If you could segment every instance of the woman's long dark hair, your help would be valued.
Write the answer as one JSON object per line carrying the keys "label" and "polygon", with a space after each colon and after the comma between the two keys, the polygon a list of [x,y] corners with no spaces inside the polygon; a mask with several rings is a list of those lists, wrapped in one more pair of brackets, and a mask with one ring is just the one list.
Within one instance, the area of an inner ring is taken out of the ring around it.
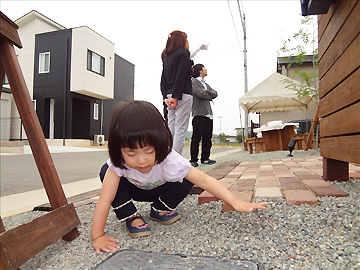
{"label": "woman's long dark hair", "polygon": [[110,125],[108,143],[109,155],[113,165],[122,169],[125,169],[125,162],[121,152],[121,148],[128,148],[133,149],[151,146],[155,148],[156,159],[157,163],[162,162],[170,152],[172,148],[173,142],[172,136],[167,124],[160,113],[154,105],[145,101],[133,101],[129,102],[124,102],[120,103],[113,113]]}

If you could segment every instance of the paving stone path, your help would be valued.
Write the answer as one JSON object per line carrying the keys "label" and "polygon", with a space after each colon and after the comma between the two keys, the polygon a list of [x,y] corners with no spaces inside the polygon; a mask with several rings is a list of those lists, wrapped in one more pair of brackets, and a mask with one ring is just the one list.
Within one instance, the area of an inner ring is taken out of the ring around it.
{"label": "paving stone path", "polygon": [[[305,203],[311,205],[317,205],[319,197],[328,196],[334,196],[339,197],[348,196],[347,193],[335,187],[328,181],[322,180],[323,167],[322,157],[311,157],[313,158],[291,159],[280,159],[256,162],[242,162],[237,166],[226,176],[219,180],[237,197],[241,200],[250,202],[254,199],[261,198],[286,198],[288,205],[300,205]],[[205,190],[199,196],[198,201],[198,205],[218,200],[215,196]],[[349,164],[349,174],[350,178],[360,178],[360,164]],[[223,203],[223,212],[234,210],[228,205]]]}

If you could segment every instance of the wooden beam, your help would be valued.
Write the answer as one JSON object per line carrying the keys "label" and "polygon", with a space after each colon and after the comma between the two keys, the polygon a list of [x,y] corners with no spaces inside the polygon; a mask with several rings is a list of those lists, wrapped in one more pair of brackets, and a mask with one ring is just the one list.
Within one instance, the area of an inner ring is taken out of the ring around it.
{"label": "wooden beam", "polygon": [[[345,79],[358,69],[360,65],[360,33],[350,45],[331,67],[319,81],[319,97],[322,98],[331,91],[339,84]],[[321,60],[319,63],[319,73],[322,68]]]}
{"label": "wooden beam", "polygon": [[306,151],[310,148],[310,144],[312,141],[313,133],[316,125],[319,121],[318,114],[319,116],[319,104],[318,104],[316,112],[313,119],[312,125],[311,127],[306,141],[304,150]]}
{"label": "wooden beam", "polygon": [[332,113],[350,105],[360,100],[359,81],[360,83],[360,68],[349,77],[339,85],[332,91],[327,95],[320,99],[319,104],[320,107],[319,112],[319,118],[323,118]]}
{"label": "wooden beam", "polygon": [[349,179],[349,163],[344,161],[336,160],[324,157],[323,160],[323,180],[328,181],[348,181]]}
{"label": "wooden beam", "polygon": [[5,267],[5,269],[16,269],[44,249],[44,247],[52,244],[69,232],[75,227],[79,225],[80,221],[77,215],[73,204],[67,204],[49,213],[26,224],[21,225],[13,229],[4,232],[0,234],[0,254],[2,255],[1,260]]}
{"label": "wooden beam", "polygon": [[8,18],[5,14],[0,11],[0,35],[12,44],[16,45],[18,48],[22,48],[22,45],[17,31],[18,27],[15,23]]}
{"label": "wooden beam", "polygon": [[336,160],[347,162],[360,164],[360,135],[354,135],[352,136],[346,136],[326,138],[322,138],[320,141],[320,156]]}
{"label": "wooden beam", "polygon": [[360,134],[360,101],[356,103],[324,118],[320,120],[320,131],[321,137],[327,137],[343,135],[352,134]]}
{"label": "wooden beam", "polygon": [[[318,56],[321,62],[324,53],[327,49],[327,45],[331,44],[332,41],[337,34],[340,28],[341,28],[351,11],[357,3],[359,1],[344,1],[338,0],[338,5],[337,5],[335,10],[334,10],[330,20],[327,25],[327,26],[322,35],[320,32],[321,37],[319,40]],[[319,26],[320,29],[322,29],[322,25],[321,27]]]}
{"label": "wooden beam", "polygon": [[0,63],[0,76],[1,80],[0,78],[1,82],[0,93],[0,98],[1,96],[2,90],[2,86],[4,82],[5,78],[5,73],[4,69],[1,64],[1,61]]}
{"label": "wooden beam", "polygon": [[[45,189],[51,205],[53,209],[60,207],[68,203],[63,190],[53,161],[46,143],[44,135],[36,113],[28,90],[13,46],[2,37],[0,41],[1,62],[9,81],[13,96],[16,104],[29,141],[35,161]],[[80,234],[75,227],[70,233],[64,236],[64,240],[70,241],[76,238]]]}
{"label": "wooden beam", "polygon": [[0,216],[0,234],[6,230],[1,218]]}
{"label": "wooden beam", "polygon": [[325,51],[321,60],[321,68],[319,68],[319,78],[322,78],[323,76],[343,53],[359,33],[359,27],[354,27],[355,25],[360,26],[360,4],[357,4],[348,17],[330,44],[323,44],[322,40],[319,43],[319,47],[323,48],[327,46],[327,50]]}

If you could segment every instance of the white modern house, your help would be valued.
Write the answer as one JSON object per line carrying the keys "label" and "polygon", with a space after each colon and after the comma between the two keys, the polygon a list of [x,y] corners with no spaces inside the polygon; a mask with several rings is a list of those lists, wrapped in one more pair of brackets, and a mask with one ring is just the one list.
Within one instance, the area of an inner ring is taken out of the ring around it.
{"label": "white modern house", "polygon": [[[57,139],[106,140],[107,134],[107,129],[113,109],[121,101],[134,100],[134,65],[126,60],[115,54],[115,44],[86,26],[68,29],[55,22],[38,12],[33,10],[15,21],[19,27],[18,31],[23,47],[16,51],[23,74],[46,139]],[[1,97],[1,140],[18,140],[25,139],[26,135],[21,129],[21,122],[8,85],[4,85]]]}

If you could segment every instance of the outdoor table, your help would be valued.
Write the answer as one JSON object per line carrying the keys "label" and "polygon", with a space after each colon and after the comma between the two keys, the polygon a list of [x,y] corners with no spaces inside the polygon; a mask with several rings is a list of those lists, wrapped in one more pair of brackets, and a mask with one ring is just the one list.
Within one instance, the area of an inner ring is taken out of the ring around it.
{"label": "outdoor table", "polygon": [[259,128],[253,130],[257,133],[261,132],[262,133],[262,137],[264,141],[265,147],[265,151],[269,151],[288,150],[288,145],[293,136],[296,135],[294,128],[298,127],[298,123],[288,123],[282,124],[278,123],[280,124],[268,125],[264,125]]}

